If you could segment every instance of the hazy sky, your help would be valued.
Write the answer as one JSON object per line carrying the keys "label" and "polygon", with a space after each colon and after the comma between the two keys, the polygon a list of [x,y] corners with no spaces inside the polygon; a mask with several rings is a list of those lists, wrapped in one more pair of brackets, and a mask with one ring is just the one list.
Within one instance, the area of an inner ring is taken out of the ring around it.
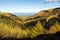
{"label": "hazy sky", "polygon": [[5,12],[10,12],[15,13],[13,12],[20,13],[35,13],[40,11],[41,10],[50,9],[48,8],[53,8],[60,7],[60,2],[55,2],[60,0],[0,0],[0,11]]}

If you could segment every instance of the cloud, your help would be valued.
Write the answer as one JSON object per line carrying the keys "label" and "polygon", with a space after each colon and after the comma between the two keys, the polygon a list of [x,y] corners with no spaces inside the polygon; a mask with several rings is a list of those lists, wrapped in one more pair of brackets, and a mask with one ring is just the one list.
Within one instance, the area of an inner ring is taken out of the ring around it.
{"label": "cloud", "polygon": [[47,2],[60,2],[60,0],[44,0]]}

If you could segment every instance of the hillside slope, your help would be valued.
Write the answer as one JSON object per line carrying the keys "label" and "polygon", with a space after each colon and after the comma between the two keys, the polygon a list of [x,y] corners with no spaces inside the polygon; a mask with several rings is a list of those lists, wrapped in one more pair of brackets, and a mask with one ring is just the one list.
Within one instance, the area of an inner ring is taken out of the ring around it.
{"label": "hillside slope", "polygon": [[21,26],[21,20],[16,16],[10,13],[6,13],[0,12],[0,23],[1,23],[13,26],[13,27],[17,27]]}
{"label": "hillside slope", "polygon": [[31,20],[36,19],[42,17],[46,18],[47,21],[52,18],[56,18],[60,17],[60,7],[57,8],[45,10],[43,10],[37,13],[29,18]]}
{"label": "hillside slope", "polygon": [[13,13],[8,13],[0,12],[0,37],[4,37],[2,38],[6,37],[7,39],[7,37],[11,38],[9,37],[16,38],[29,38],[27,37],[32,38],[33,38],[39,35],[44,34],[50,34],[55,33],[59,31],[60,33],[60,8],[53,8],[55,9],[50,9],[41,11],[36,14],[32,16],[28,16],[30,17],[26,16],[27,17],[20,16],[21,17],[11,14]]}

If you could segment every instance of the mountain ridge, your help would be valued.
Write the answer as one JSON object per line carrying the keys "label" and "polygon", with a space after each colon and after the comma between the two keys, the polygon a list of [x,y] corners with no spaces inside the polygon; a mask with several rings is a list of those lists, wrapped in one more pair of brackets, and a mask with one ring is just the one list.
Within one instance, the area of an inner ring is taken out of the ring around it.
{"label": "mountain ridge", "polygon": [[30,19],[35,19],[40,17],[44,17],[47,18],[48,21],[50,18],[54,18],[55,16],[55,18],[59,16],[57,15],[60,15],[60,7],[57,8],[45,10],[43,10],[30,17]]}

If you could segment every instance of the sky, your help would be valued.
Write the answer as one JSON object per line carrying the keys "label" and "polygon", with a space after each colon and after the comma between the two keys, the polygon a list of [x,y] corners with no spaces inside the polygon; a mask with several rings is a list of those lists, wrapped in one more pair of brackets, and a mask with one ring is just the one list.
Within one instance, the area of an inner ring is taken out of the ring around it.
{"label": "sky", "polygon": [[0,11],[5,12],[18,13],[36,13],[42,10],[47,10],[45,9],[53,8],[60,7],[60,0],[0,0]]}

